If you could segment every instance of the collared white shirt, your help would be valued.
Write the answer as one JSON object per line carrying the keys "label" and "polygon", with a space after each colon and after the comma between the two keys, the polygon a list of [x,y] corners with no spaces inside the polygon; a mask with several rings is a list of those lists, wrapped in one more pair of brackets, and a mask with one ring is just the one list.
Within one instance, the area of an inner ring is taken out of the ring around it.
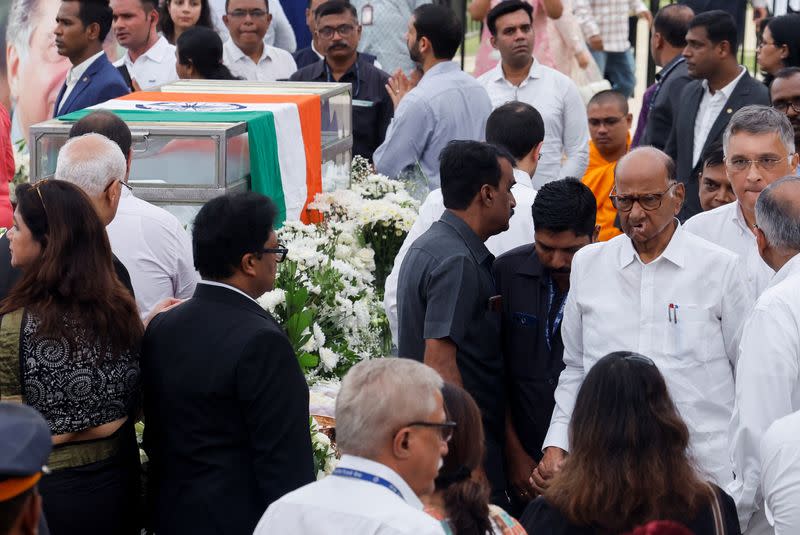
{"label": "collared white shirt", "polygon": [[518,86],[511,84],[505,77],[501,62],[494,68],[478,78],[488,93],[494,109],[510,101],[521,101],[531,105],[542,115],[545,128],[545,136],[540,158],[533,180],[533,187],[538,190],[548,182],[570,176],[579,178],[583,176],[588,166],[589,153],[588,149],[589,135],[586,110],[579,92],[574,82],[562,73],[541,64],[535,58],[527,78]]}
{"label": "collared white shirt", "polygon": [[742,526],[746,526],[750,517],[761,504],[759,442],[767,428],[776,420],[800,409],[800,254],[784,265],[775,275],[754,306],[743,328],[739,359],[736,374],[736,404],[730,426],[731,440],[730,450],[737,478],[729,487],[729,493],[734,497]]}
{"label": "collared white shirt", "polygon": [[253,535],[305,535],[316,535],[322,533],[329,535],[373,534],[386,535],[443,535],[444,531],[439,522],[422,511],[423,504],[401,476],[385,465],[360,457],[345,454],[336,466],[383,478],[395,487],[401,496],[384,486],[367,480],[331,475],[287,494],[269,506],[256,527]]}
{"label": "collared white shirt", "polygon": [[61,100],[58,104],[56,109],[60,110],[63,105],[67,100],[77,83],[92,63],[105,53],[102,49],[101,51],[92,56],[76,66],[74,66],[69,70],[65,81],[66,85],[66,88]]}
{"label": "collared white shirt", "polygon": [[709,211],[699,213],[687,220],[684,225],[685,229],[738,255],[744,268],[744,274],[749,288],[752,292],[751,296],[753,304],[767,286],[774,272],[763,260],[759,254],[755,234],[749,229],[738,200]]}
{"label": "collared white shirt", "polygon": [[265,44],[259,61],[256,63],[235,45],[231,38],[223,44],[223,63],[236,75],[250,81],[272,82],[281,79],[288,79],[297,69],[294,59],[290,53],[284,50]]}
{"label": "collared white shirt", "polygon": [[113,252],[126,267],[130,274],[138,309],[142,318],[146,317],[158,302],[171,297],[183,299],[192,297],[199,276],[194,268],[191,241],[188,234],[176,217],[165,210],[135,197],[131,192],[123,188],[116,216],[106,228]]}
{"label": "collared white shirt", "polygon": [[[728,430],[734,399],[734,368],[740,328],[749,303],[735,255],[688,232],[678,225],[670,242],[659,258],[644,264],[626,235],[583,247],[573,258],[568,295],[561,330],[564,346],[563,359],[566,367],[560,376],[555,395],[556,405],[543,447],[554,446],[569,450],[568,428],[578,391],[586,374],[599,359],[614,351],[634,351],[651,358],[664,376],[672,398],[691,433],[690,447],[704,476],[723,486],[732,480],[732,469],[728,454]],[[671,321],[670,305],[678,305],[677,322]]]}
{"label": "collared white shirt", "polygon": [[800,411],[782,418],[771,425],[761,442],[762,485],[764,490],[766,514],[768,521],[774,526],[774,535],[797,535],[800,531]]}
{"label": "collared white shirt", "polygon": [[136,81],[143,91],[176,81],[178,77],[175,67],[176,61],[175,51],[176,47],[168,42],[164,36],[160,36],[153,46],[132,62],[127,51],[124,56],[114,63],[115,67],[125,66],[131,78]]}
{"label": "collared white shirt", "polygon": [[243,296],[252,301],[261,307],[257,300],[253,298],[238,288],[234,286],[225,283],[209,280],[201,279],[196,282],[199,284],[213,286],[224,288],[235,292]]}
{"label": "collared white shirt", "polygon": [[[515,168],[514,172],[515,184],[511,189],[517,203],[509,223],[509,229],[488,239],[485,244],[491,253],[496,257],[516,247],[534,242],[534,229],[532,215],[532,207],[536,194],[531,178],[526,172]],[[438,188],[430,192],[420,207],[417,219],[405,239],[395,258],[392,270],[385,283],[384,307],[387,315],[394,343],[397,344],[398,321],[397,316],[397,295],[399,272],[404,258],[413,243],[433,225],[441,217],[445,210],[441,189]]]}
{"label": "collared white shirt", "polygon": [[741,78],[747,72],[744,67],[739,66],[741,71],[737,77],[726,86],[718,90],[712,95],[709,88],[708,81],[704,79],[702,83],[704,91],[695,119],[693,144],[693,165],[696,165],[699,160],[708,135],[714,124]]}

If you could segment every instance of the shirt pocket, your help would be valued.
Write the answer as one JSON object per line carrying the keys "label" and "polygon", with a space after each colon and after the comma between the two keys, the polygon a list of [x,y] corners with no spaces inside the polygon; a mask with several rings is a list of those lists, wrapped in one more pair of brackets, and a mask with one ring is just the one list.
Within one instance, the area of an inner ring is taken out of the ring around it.
{"label": "shirt pocket", "polygon": [[666,323],[664,328],[663,349],[665,356],[674,357],[682,360],[691,359],[696,361],[705,362],[710,359],[709,350],[709,338],[713,317],[712,310],[708,307],[698,304],[679,305]]}

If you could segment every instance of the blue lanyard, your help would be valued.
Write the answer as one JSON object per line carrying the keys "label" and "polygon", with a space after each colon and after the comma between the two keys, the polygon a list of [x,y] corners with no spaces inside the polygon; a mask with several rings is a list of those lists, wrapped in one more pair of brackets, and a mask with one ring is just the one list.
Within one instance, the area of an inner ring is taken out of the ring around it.
{"label": "blue lanyard", "polygon": [[[357,56],[355,63],[355,72],[356,82],[353,95],[351,96],[355,97],[359,95],[360,89],[360,76],[359,59]],[[332,82],[332,74],[326,60],[324,66],[326,77],[328,83]]]}
{"label": "blue lanyard", "polygon": [[402,499],[404,499],[399,489],[389,481],[381,477],[368,473],[346,468],[338,467],[332,473],[333,476],[356,479],[379,485],[388,489],[394,493]]}
{"label": "blue lanyard", "polygon": [[566,296],[565,294],[562,300],[559,309],[553,321],[552,326],[550,324],[550,314],[555,298],[555,286],[552,278],[548,278],[548,298],[547,315],[545,333],[548,350],[552,350],[551,341],[559,327],[563,317],[566,300]]}
{"label": "blue lanyard", "polygon": [[659,80],[657,84],[649,104],[648,111],[651,111],[653,108],[657,97],[662,87],[664,81],[667,76],[679,65],[683,62],[685,62],[685,58],[680,58],[679,60],[672,64],[669,68],[664,70],[660,73]]}

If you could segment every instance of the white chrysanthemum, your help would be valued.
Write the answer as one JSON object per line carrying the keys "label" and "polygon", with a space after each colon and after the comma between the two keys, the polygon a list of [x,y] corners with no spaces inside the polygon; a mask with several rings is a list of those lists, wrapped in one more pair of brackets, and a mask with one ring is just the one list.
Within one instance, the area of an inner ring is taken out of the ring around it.
{"label": "white chrysanthemum", "polygon": [[317,347],[323,347],[326,341],[326,337],[321,327],[315,322],[312,327],[313,337],[315,341]]}
{"label": "white chrysanthemum", "polygon": [[271,291],[264,294],[257,299],[257,302],[265,309],[271,312],[274,312],[278,305],[285,303],[286,297],[286,292],[280,288],[276,288]]}
{"label": "white chrysanthemum", "polygon": [[333,351],[329,349],[324,347],[319,347],[319,354],[321,363],[324,369],[328,371],[333,371],[338,363],[340,358],[338,354]]}

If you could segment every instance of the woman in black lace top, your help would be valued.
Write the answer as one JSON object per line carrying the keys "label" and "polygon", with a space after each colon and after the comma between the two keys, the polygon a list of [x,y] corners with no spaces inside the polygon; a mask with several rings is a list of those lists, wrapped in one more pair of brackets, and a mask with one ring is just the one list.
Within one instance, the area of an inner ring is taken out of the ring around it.
{"label": "woman in black lace top", "polygon": [[88,197],[74,185],[60,181],[45,181],[32,185],[20,185],[17,190],[18,203],[9,236],[12,265],[24,272],[0,307],[0,397],[16,397],[40,411],[50,425],[55,449],[47,463],[52,472],[40,482],[44,511],[53,535],[78,533],[93,534],[137,533],[139,465],[133,423],[139,392],[139,344],[144,330],[131,295],[116,276],[107,234]]}

